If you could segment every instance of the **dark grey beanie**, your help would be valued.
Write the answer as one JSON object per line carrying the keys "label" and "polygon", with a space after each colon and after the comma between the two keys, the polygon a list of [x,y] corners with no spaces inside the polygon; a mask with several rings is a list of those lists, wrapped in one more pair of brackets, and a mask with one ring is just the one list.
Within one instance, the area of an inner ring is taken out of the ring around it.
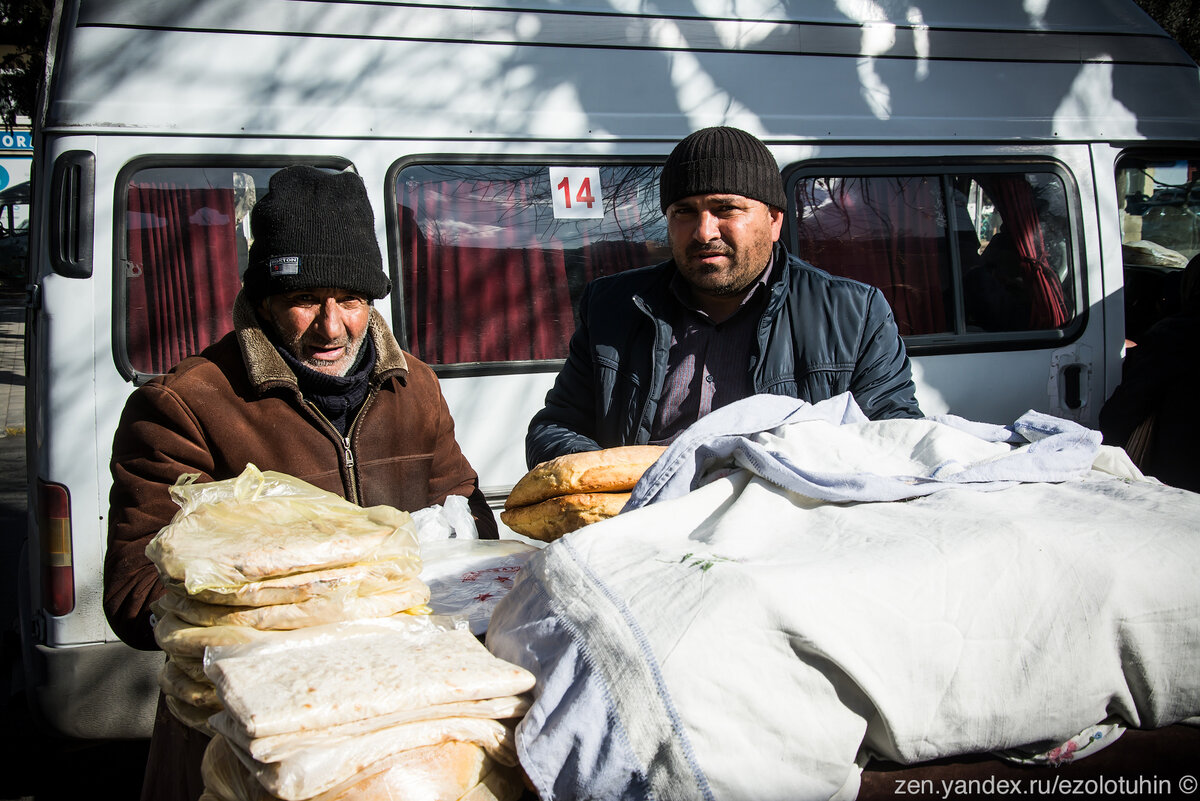
{"label": "dark grey beanie", "polygon": [[268,191],[253,207],[250,220],[253,239],[242,285],[253,304],[268,296],[284,292],[325,287],[357,292],[373,300],[382,298],[390,292],[391,282],[383,270],[381,253],[375,236],[373,215],[364,183],[358,175],[347,172],[332,173],[309,166],[292,166],[277,171],[270,179]]}
{"label": "dark grey beanie", "polygon": [[674,202],[693,195],[726,193],[742,195],[780,209],[786,209],[787,203],[778,166],[765,145],[751,134],[733,127],[711,127],[694,132],[684,139],[673,149],[662,170],[660,182],[660,202],[663,213]]}

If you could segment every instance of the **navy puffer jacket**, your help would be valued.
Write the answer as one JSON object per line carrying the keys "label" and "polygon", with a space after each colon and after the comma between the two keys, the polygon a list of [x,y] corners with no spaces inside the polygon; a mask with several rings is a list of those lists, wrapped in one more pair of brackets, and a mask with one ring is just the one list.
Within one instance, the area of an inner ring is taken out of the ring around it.
{"label": "navy puffer jacket", "polygon": [[[526,460],[530,468],[550,458],[574,452],[647,443],[662,392],[671,340],[665,305],[675,302],[668,288],[676,267],[670,261],[597,279],[586,287],[580,303],[580,324],[571,339],[568,358],[546,398],[545,406],[531,421],[526,440]],[[774,257],[785,261],[781,278],[770,287],[770,296],[757,330],[757,345],[747,364],[756,394],[777,394],[817,402],[849,391],[869,419],[921,418],[906,351],[887,302],[878,289],[850,279],[833,276],[793,256],[777,243]]]}

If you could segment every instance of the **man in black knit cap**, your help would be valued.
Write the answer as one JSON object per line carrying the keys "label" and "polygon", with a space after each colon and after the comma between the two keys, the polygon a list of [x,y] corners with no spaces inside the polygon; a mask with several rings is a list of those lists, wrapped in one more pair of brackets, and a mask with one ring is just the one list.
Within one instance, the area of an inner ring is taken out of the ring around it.
{"label": "man in black knit cap", "polygon": [[778,166],[765,145],[747,132],[726,126],[698,130],[680,142],[667,159],[660,178],[660,205],[667,219],[672,260],[598,279],[588,285],[580,301],[580,324],[572,338],[567,360],[546,398],[545,407],[532,419],[525,443],[528,467],[561,455],[618,446],[669,443],[686,427],[714,409],[754,394],[777,394],[817,402],[848,391],[870,419],[920,418],[909,361],[887,302],[878,289],[849,279],[832,276],[788,254],[779,239],[787,203]]}
{"label": "man in black knit cap", "polygon": [[[142,650],[156,649],[150,606],[165,590],[144,550],[151,539],[179,511],[168,490],[181,474],[196,473],[200,482],[236,478],[250,462],[261,470],[289,474],[364,506],[389,505],[409,512],[465,495],[481,537],[496,538],[496,520],[478,486],[478,478],[454,439],[454,424],[432,369],[401,349],[372,303],[390,292],[365,187],[359,176],[296,165],[274,173],[267,192],[251,211],[252,243],[242,289],[234,303],[234,332],[135,391],[127,402],[114,439],[108,539],[104,572],[104,605],[109,624],[123,641]],[[176,719],[160,696],[141,798],[157,801],[194,801],[204,791],[199,768],[209,737]]]}

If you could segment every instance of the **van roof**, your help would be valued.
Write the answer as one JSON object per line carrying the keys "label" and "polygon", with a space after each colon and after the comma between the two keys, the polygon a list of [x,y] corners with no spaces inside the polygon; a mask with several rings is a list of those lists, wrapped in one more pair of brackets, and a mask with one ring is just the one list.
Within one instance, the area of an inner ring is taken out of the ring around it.
{"label": "van roof", "polygon": [[351,3],[334,0],[210,0],[170,5],[150,0],[81,0],[65,3],[43,128],[196,135],[540,140],[675,140],[692,129],[718,123],[739,125],[772,140],[1127,140],[1200,138],[1200,83],[1195,62],[1130,0],[1010,0],[985,4],[940,0],[910,4],[902,17],[869,0],[781,3],[776,0],[588,0],[568,4],[546,0]]}

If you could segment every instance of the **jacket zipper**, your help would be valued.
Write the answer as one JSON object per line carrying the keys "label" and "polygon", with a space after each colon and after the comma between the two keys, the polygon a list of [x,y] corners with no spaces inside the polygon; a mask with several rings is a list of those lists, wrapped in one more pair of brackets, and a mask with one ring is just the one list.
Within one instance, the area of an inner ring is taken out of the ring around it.
{"label": "jacket zipper", "polygon": [[[650,309],[646,301],[639,295],[635,295],[632,299],[636,307],[650,320],[654,333],[650,384],[647,388],[647,393],[637,420],[633,422],[636,427],[634,432],[636,444],[646,444],[649,440],[658,403],[661,398],[663,381],[665,380],[665,358],[660,362],[658,356],[665,338],[664,329],[670,330],[668,324],[656,316]],[[669,338],[666,345],[669,350]]]}
{"label": "jacket zipper", "polygon": [[362,505],[363,499],[359,497],[359,493],[356,468],[356,459],[351,444],[351,440],[363,415],[374,399],[375,391],[371,390],[367,396],[348,429],[348,433],[343,439],[348,470],[352,489],[357,504]]}
{"label": "jacket zipper", "polygon": [[372,400],[373,393],[370,393],[359,410],[346,435],[342,436],[338,430],[316,405],[306,399],[302,399],[304,403],[336,438],[340,440],[343,448],[344,463],[347,469],[348,485],[348,499],[355,503],[362,505],[362,500],[359,496],[359,492],[356,471],[356,459],[351,443],[351,438],[363,413]]}

